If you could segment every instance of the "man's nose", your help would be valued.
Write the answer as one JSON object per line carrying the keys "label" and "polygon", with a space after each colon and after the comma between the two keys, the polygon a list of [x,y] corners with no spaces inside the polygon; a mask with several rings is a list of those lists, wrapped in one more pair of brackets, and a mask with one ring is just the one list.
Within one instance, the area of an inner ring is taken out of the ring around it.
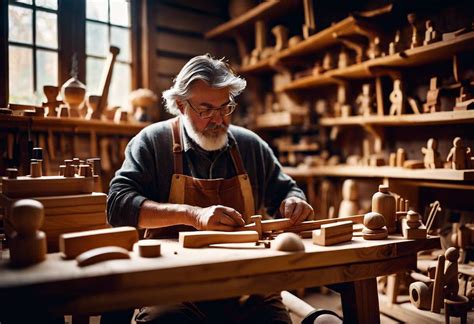
{"label": "man's nose", "polygon": [[223,116],[221,114],[220,110],[214,110],[213,113],[211,120],[214,123],[218,125],[224,124],[223,123]]}

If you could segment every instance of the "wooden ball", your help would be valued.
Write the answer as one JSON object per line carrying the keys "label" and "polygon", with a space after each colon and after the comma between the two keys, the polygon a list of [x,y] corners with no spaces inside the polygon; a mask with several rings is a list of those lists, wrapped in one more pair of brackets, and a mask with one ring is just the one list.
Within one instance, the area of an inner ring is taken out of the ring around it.
{"label": "wooden ball", "polygon": [[293,233],[283,233],[279,235],[278,235],[275,240],[272,244],[272,249],[280,251],[293,252],[300,251],[304,251],[305,247],[302,241],[302,240],[297,234]]}
{"label": "wooden ball", "polygon": [[407,213],[407,220],[411,222],[420,221],[421,219],[421,215],[418,213],[412,210],[409,210]]}
{"label": "wooden ball", "polygon": [[42,226],[44,217],[44,208],[42,204],[38,201],[30,199],[22,199],[17,201],[12,205],[11,210],[11,215],[10,220],[12,225],[16,232],[22,235],[26,235],[35,233],[38,229]]}
{"label": "wooden ball", "polygon": [[459,251],[458,249],[454,247],[451,247],[447,249],[445,253],[446,260],[450,261],[451,262],[457,262],[457,261],[459,257]]}
{"label": "wooden ball", "polygon": [[379,229],[385,226],[385,219],[383,215],[379,213],[375,212],[370,212],[364,215],[364,226],[372,230]]}

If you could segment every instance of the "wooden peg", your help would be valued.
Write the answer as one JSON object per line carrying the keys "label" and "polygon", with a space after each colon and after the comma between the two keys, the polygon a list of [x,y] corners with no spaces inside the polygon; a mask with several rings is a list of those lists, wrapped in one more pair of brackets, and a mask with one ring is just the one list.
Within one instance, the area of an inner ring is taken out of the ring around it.
{"label": "wooden peg", "polygon": [[223,231],[195,231],[191,232],[179,232],[179,242],[182,247],[187,248],[200,248],[205,247],[211,244],[228,243],[239,243],[256,242],[259,240],[258,233],[254,231],[222,232]]}
{"label": "wooden peg", "polygon": [[301,238],[297,234],[293,233],[282,233],[277,236],[272,245],[272,249],[274,250],[288,252],[295,252],[304,251],[305,247]]}
{"label": "wooden peg", "polygon": [[88,177],[92,177],[92,171],[90,165],[82,164],[80,165],[79,166],[79,176]]}
{"label": "wooden peg", "polygon": [[259,239],[263,239],[262,224],[262,216],[260,215],[254,215],[250,217],[250,220],[255,223],[255,229],[257,232],[259,236]]}
{"label": "wooden peg", "polygon": [[406,159],[406,153],[404,149],[402,148],[398,148],[396,154],[396,166],[399,167],[403,167],[404,163]]}
{"label": "wooden peg", "polygon": [[30,163],[30,176],[33,178],[38,178],[42,176],[42,174],[41,165],[36,161],[32,160]]}
{"label": "wooden peg", "polygon": [[313,243],[314,244],[325,246],[328,246],[352,240],[353,230],[353,225],[352,221],[348,221],[344,222],[339,222],[331,224],[327,224],[321,225],[321,230],[314,230],[312,235]]}
{"label": "wooden peg", "polygon": [[443,302],[444,296],[443,288],[444,286],[444,276],[445,256],[441,254],[438,258],[434,283],[433,287],[433,291],[431,305],[431,311],[436,313],[440,313],[440,310]]}
{"label": "wooden peg", "polygon": [[425,33],[425,37],[423,43],[423,45],[427,45],[435,42],[438,41],[439,37],[438,33],[437,32],[434,28],[433,26],[433,22],[431,20],[427,20],[425,23],[426,30]]}
{"label": "wooden peg", "polygon": [[147,258],[153,258],[161,256],[161,244],[159,240],[153,239],[147,239],[145,240],[139,240],[134,246],[134,251],[137,251],[140,256],[140,257]]}
{"label": "wooden peg", "polygon": [[420,40],[419,42],[418,32],[416,24],[417,17],[416,13],[411,13],[407,15],[407,19],[412,28],[412,35],[411,39],[410,48],[412,49],[416,47],[420,46]]}
{"label": "wooden peg", "polygon": [[310,36],[315,33],[316,29],[314,16],[313,1],[311,0],[303,0],[304,8],[305,23],[303,26],[303,35],[304,39],[306,39]]}
{"label": "wooden peg", "polygon": [[18,175],[18,169],[14,168],[7,168],[6,171],[6,175],[8,179],[17,179]]}
{"label": "wooden peg", "polygon": [[397,165],[396,158],[397,158],[397,154],[395,153],[390,153],[389,158],[389,166],[394,167],[398,166]]}
{"label": "wooden peg", "polygon": [[111,260],[126,259],[130,259],[130,256],[127,250],[123,248],[115,246],[107,246],[105,247],[101,247],[89,250],[82,253],[76,257],[77,264],[81,267],[87,266],[99,263],[104,261]]}

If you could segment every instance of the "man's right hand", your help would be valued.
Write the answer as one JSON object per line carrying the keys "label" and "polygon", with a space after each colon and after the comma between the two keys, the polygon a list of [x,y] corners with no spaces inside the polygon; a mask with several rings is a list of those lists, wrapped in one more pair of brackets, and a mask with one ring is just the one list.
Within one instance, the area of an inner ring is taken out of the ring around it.
{"label": "man's right hand", "polygon": [[239,212],[232,208],[220,205],[215,205],[205,208],[195,208],[192,213],[194,217],[195,221],[194,227],[199,230],[210,230],[233,231],[235,227],[241,227],[245,225],[244,220],[242,216]]}

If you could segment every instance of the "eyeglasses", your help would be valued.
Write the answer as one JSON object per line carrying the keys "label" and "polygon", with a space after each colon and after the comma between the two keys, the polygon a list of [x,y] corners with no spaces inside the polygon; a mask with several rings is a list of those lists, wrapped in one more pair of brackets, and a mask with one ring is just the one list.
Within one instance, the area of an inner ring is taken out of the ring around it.
{"label": "eyeglasses", "polygon": [[201,109],[197,109],[193,107],[189,100],[186,100],[190,107],[198,114],[200,118],[207,119],[211,118],[214,114],[214,112],[219,112],[221,116],[227,116],[233,113],[237,107],[237,103],[233,102],[231,102],[226,105],[222,106],[218,108],[209,108],[204,106],[198,107]]}

